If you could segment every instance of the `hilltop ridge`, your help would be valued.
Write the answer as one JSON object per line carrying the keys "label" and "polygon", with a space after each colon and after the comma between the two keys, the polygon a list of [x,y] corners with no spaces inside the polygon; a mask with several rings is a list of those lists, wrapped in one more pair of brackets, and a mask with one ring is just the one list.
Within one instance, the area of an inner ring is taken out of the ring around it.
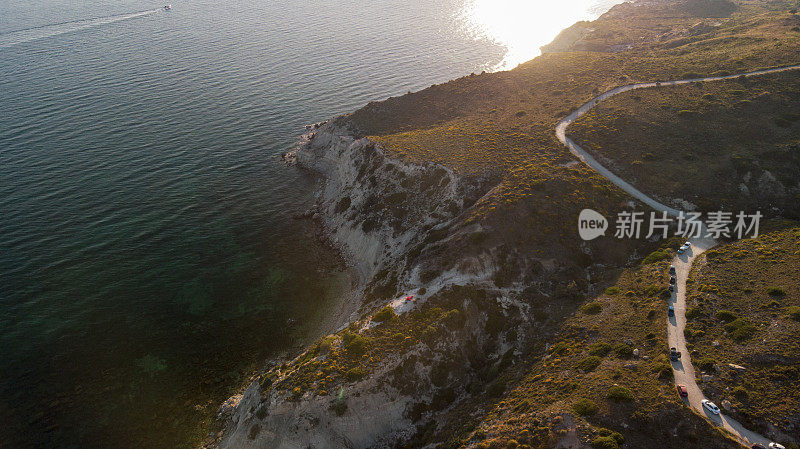
{"label": "hilltop ridge", "polygon": [[[614,239],[580,240],[575,225],[579,211],[588,207],[610,217],[622,211],[650,210],[574,158],[553,135],[557,121],[601,92],[627,83],[675,79],[687,74],[735,73],[799,62],[800,34],[787,4],[747,1],[637,1],[616,6],[595,22],[577,25],[581,32],[560,37],[555,49],[510,71],[468,76],[368,106],[311,128],[289,159],[322,174],[317,212],[328,236],[363,274],[348,326],[318,341],[295,358],[260,370],[246,389],[223,406],[215,447],[597,447],[646,446],[734,448],[739,444],[684,406],[676,397],[666,356],[665,273],[679,240]],[[795,442],[783,432],[775,431],[785,442]]]}

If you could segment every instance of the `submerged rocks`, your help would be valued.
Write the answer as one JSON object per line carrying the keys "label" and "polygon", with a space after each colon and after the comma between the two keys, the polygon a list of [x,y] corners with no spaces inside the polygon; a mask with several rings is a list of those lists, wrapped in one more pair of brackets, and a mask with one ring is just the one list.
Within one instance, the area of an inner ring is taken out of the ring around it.
{"label": "submerged rocks", "polygon": [[294,165],[296,162],[296,153],[295,151],[291,151],[282,154],[281,157],[283,161],[286,165]]}

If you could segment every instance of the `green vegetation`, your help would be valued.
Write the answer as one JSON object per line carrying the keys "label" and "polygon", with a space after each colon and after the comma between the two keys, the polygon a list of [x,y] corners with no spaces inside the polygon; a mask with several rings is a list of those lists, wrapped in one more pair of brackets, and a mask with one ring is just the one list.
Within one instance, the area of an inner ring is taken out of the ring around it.
{"label": "green vegetation", "polygon": [[[488,247],[514,248],[501,253],[494,281],[498,287],[512,286],[525,272],[515,260],[520,254],[545,258],[566,252],[582,263],[597,263],[582,255],[569,232],[579,211],[588,205],[602,213],[616,213],[628,198],[589,169],[568,163],[574,160],[553,137],[553,123],[601,91],[629,82],[677,78],[685,74],[705,75],[726,71],[730,73],[798,62],[800,39],[790,32],[786,11],[769,11],[755,3],[737,12],[734,20],[715,10],[723,18],[710,21],[697,15],[709,14],[704,8],[675,11],[668,3],[652,2],[644,6],[620,5],[614,13],[590,25],[596,31],[582,34],[576,45],[591,52],[550,53],[508,72],[471,76],[378,103],[372,103],[339,121],[357,132],[378,142],[390,155],[404,160],[441,163],[461,174],[488,180],[483,192],[490,192],[464,213],[464,227],[479,223],[483,230],[479,239],[466,232],[456,252],[479,252]],[[636,393],[638,400],[614,406],[682,413],[670,383],[671,369],[663,356],[664,340],[663,281],[671,250],[648,248],[637,278],[627,277],[605,292],[606,297],[590,299],[566,325],[544,361],[535,362],[521,383],[506,383],[491,390],[504,398],[480,428],[486,433],[485,447],[502,447],[511,439],[521,443],[520,433],[531,428],[531,414],[548,423],[556,410],[569,411],[581,397],[599,404],[595,417],[620,420],[602,399],[613,383]],[[754,83],[735,80],[718,89],[713,83],[670,89],[641,91],[618,97],[635,102],[634,95],[640,95],[639,106],[621,108],[605,103],[595,111],[600,119],[591,136],[581,134],[580,123],[570,133],[594,140],[597,134],[626,135],[651,132],[635,121],[604,123],[606,112],[615,116],[651,114],[650,124],[668,116],[667,124],[685,135],[698,135],[710,126],[697,124],[716,114],[716,108],[746,117],[776,105],[755,101]],[[587,146],[619,162],[621,176],[634,180],[674,181],[664,195],[685,198],[706,207],[719,197],[740,198],[727,192],[678,192],[677,170],[708,171],[708,176],[722,179],[705,157],[706,140],[696,149],[692,143],[665,139],[664,149],[629,144],[643,151],[620,159],[611,139]],[[749,128],[738,122],[732,126],[734,138],[711,147],[717,154],[734,146],[742,158],[731,158],[731,164],[747,170],[753,159],[780,180],[792,179],[792,164],[771,165],[774,159],[762,155],[768,149],[751,147],[741,134]],[[593,253],[622,262],[631,252],[627,241],[619,247],[599,250]],[[510,325],[502,316],[490,314],[485,331],[498,335]],[[417,333],[427,345],[434,345],[440,328],[430,324]],[[780,92],[792,76],[774,76],[775,82],[760,92]],[[603,360],[590,371],[581,370],[607,355],[605,344],[621,349],[617,357]],[[701,423],[692,432],[693,441],[701,441],[713,432]],[[714,316],[715,311],[698,306],[694,321]],[[635,42],[634,49],[609,53],[608,48]],[[673,148],[684,148],[674,162],[664,163]],[[767,129],[787,133],[797,127],[783,128],[771,121]],[[676,100],[673,93],[685,87],[689,101]],[[635,348],[650,359],[632,359],[629,352]],[[652,134],[639,139],[649,145],[660,138]],[[435,273],[452,267],[446,263],[426,270]],[[692,111],[688,120],[677,117],[680,110]],[[701,177],[696,185],[718,186]],[[569,298],[582,302],[581,294],[570,291]],[[697,335],[698,342],[705,342],[711,332]],[[718,334],[730,338],[717,320]],[[452,245],[439,251],[453,253]],[[638,369],[626,369],[625,364],[637,365]],[[752,171],[756,181],[761,172]],[[704,203],[697,196],[710,198]]]}
{"label": "green vegetation", "polygon": [[701,370],[708,371],[712,370],[716,364],[716,362],[714,359],[706,357],[701,359],[696,362],[696,364]]}
{"label": "green vegetation", "polygon": [[607,436],[600,436],[592,440],[592,447],[596,449],[619,449],[619,443],[611,437]]}
{"label": "green vegetation", "polygon": [[386,306],[379,311],[373,316],[373,320],[377,322],[381,322],[388,321],[393,319],[397,316],[395,310],[390,306]]}
{"label": "green vegetation", "polygon": [[599,366],[602,361],[600,357],[594,356],[589,356],[579,362],[577,366],[579,369],[585,372],[590,372],[595,370]]}
{"label": "green vegetation", "polygon": [[613,449],[618,448],[626,441],[621,433],[602,428],[599,431],[599,436],[592,440],[592,447],[600,449]]}
{"label": "green vegetation", "polygon": [[610,344],[603,342],[597,342],[590,345],[588,353],[593,356],[604,357],[612,350],[612,346]]}
{"label": "green vegetation", "polygon": [[741,342],[750,338],[756,333],[757,329],[747,318],[737,318],[737,319],[725,325],[724,328],[730,335],[732,339],[736,340],[737,342]]}
{"label": "green vegetation", "polygon": [[560,341],[559,341],[550,348],[550,351],[555,354],[562,355],[566,354],[569,350],[569,346],[566,342]]}
{"label": "green vegetation", "polygon": [[667,251],[663,250],[656,250],[644,258],[642,262],[644,264],[650,264],[671,258],[671,255]]}
{"label": "green vegetation", "polygon": [[771,296],[779,297],[783,297],[786,296],[786,292],[781,288],[772,286],[772,287],[767,288],[767,293]]}
{"label": "green vegetation", "polygon": [[701,313],[699,309],[694,307],[692,308],[687,309],[685,315],[687,320],[692,320],[699,317]]}
{"label": "green vegetation", "polygon": [[353,356],[360,356],[364,354],[366,350],[369,343],[369,339],[361,335],[352,333],[346,333],[343,337],[343,341],[345,349]]}
{"label": "green vegetation", "polygon": [[716,312],[714,316],[718,319],[723,321],[727,323],[729,323],[737,319],[737,315],[733,312],[728,310],[718,310],[720,311]]}
{"label": "green vegetation", "polygon": [[[405,161],[442,164],[462,177],[468,194],[462,211],[457,204],[447,227],[425,230],[424,240],[403,260],[406,267],[418,267],[423,284],[468,259],[491,257],[496,269],[491,290],[467,286],[436,293],[410,312],[397,317],[384,308],[372,316],[379,326],[367,326],[369,314],[343,331],[323,339],[292,362],[259,375],[270,394],[293,398],[326,397],[336,415],[347,414],[347,396],[336,394],[355,387],[351,383],[380,371],[376,388],[388,386],[408,397],[430,397],[409,407],[409,417],[419,426],[411,447],[461,447],[474,437],[479,447],[551,447],[568,431],[562,415],[575,413],[581,440],[618,448],[623,435],[597,427],[625,428],[624,444],[636,448],[683,440],[700,447],[727,439],[677,399],[666,355],[665,279],[672,247],[631,239],[583,243],[573,235],[577,214],[587,206],[609,217],[627,207],[630,198],[598,174],[576,161],[552,135],[555,122],[602,91],[624,84],[722,72],[730,73],[799,62],[800,34],[791,31],[797,20],[770,2],[747,2],[732,12],[701,0],[621,4],[565,45],[566,52],[549,53],[507,72],[469,76],[407,95],[373,103],[335,121],[358,136],[371,138],[391,157]],[[621,176],[653,189],[665,186],[662,196],[681,197],[706,208],[726,198],[747,198],[738,194],[740,181],[750,172],[751,191],[774,178],[785,186],[797,179],[795,146],[778,147],[778,142],[794,142],[799,121],[789,112],[797,109],[798,82],[793,74],[769,77],[632,92],[602,104],[571,130],[593,152],[614,160]],[[787,388],[798,381],[796,366],[768,358],[770,353],[798,361],[795,349],[798,323],[790,318],[797,305],[797,232],[778,242],[765,240],[736,257],[725,249],[708,251],[704,261],[710,268],[690,284],[692,343],[700,359],[747,365],[736,381],[725,371],[714,379],[715,396],[732,395],[735,405],[759,420],[758,406],[784,419],[798,406],[797,393]],[[402,289],[401,274],[385,270],[377,275],[368,300],[386,300]],[[523,321],[497,303],[496,289],[503,289],[530,309],[535,320]],[[402,221],[407,197],[387,192],[387,215]],[[731,134],[729,138],[682,141],[668,132],[697,137],[711,127]],[[595,285],[615,284],[594,298],[585,268],[603,266]],[[753,392],[745,398],[718,387],[720,379]],[[623,270],[634,252],[649,255],[637,266]],[[424,182],[426,190],[450,179],[440,174]],[[335,204],[336,212],[349,213],[352,199]],[[715,319],[718,310],[733,310],[731,320]],[[772,136],[759,146],[754,128]],[[761,114],[768,120],[743,127],[745,121]],[[769,295],[766,289],[779,284],[786,295]],[[613,146],[619,137],[634,143],[622,149]],[[771,335],[764,332],[771,320],[780,324]],[[681,422],[668,435],[664,432],[665,423]],[[750,343],[765,340],[765,347],[752,351]],[[499,345],[521,344],[502,354]],[[765,364],[745,357],[754,355],[765,357]],[[731,169],[740,177],[726,184]],[[532,287],[515,296],[515,287]],[[462,391],[470,400],[456,402]],[[545,292],[536,285],[553,285]]]}
{"label": "green vegetation", "polygon": [[630,358],[633,354],[633,348],[627,344],[623,343],[615,345],[613,349],[616,355],[621,358]]}
{"label": "green vegetation", "polygon": [[589,399],[585,398],[581,398],[573,405],[573,409],[578,415],[585,416],[593,415],[597,413],[599,409],[598,405],[593,401]]}
{"label": "green vegetation", "polygon": [[748,398],[749,394],[747,390],[741,386],[736,386],[732,391],[733,395],[738,399],[741,400],[745,400]]}
{"label": "green vegetation", "polygon": [[[795,222],[769,221],[762,224],[761,235],[756,239],[747,239],[718,246],[695,262],[687,287],[687,299],[699,312],[690,322],[693,331],[692,346],[700,355],[692,358],[696,368],[715,374],[703,391],[718,401],[729,400],[735,409],[734,416],[757,430],[776,424],[791,434],[799,432],[796,410],[800,409],[800,393],[795,385],[800,381],[800,339],[800,296],[797,292],[800,275],[800,229]],[[729,368],[729,363],[746,368],[740,371]],[[701,288],[713,284],[719,288]]]}
{"label": "green vegetation", "polygon": [[617,385],[613,385],[615,386],[610,387],[607,393],[606,398],[612,400],[616,402],[630,402],[634,400],[634,396],[630,389]]}
{"label": "green vegetation", "polygon": [[[588,151],[604,159],[612,159],[620,177],[633,182],[639,189],[671,198],[680,198],[695,204],[702,210],[737,210],[769,212],[762,205],[776,206],[786,216],[800,218],[800,203],[792,192],[800,184],[800,115],[792,111],[800,110],[800,79],[796,73],[789,72],[758,77],[642,90],[620,94],[602,103],[572,125],[569,130],[571,137]],[[659,251],[647,256],[644,263],[667,256]],[[772,287],[778,297],[780,288]]]}
{"label": "green vegetation", "polygon": [[[576,215],[586,206],[608,215],[616,214],[629,198],[592,170],[578,163],[553,136],[554,122],[602,91],[630,82],[673,79],[689,72],[704,75],[725,71],[734,72],[797,62],[800,51],[800,36],[789,31],[787,12],[765,2],[754,2],[729,17],[710,19],[698,16],[697,10],[677,8],[674,2],[649,2],[643,7],[624,4],[590,25],[592,32],[578,34],[580,39],[565,46],[565,52],[547,53],[510,71],[468,76],[413,93],[370,104],[335,121],[378,143],[389,156],[407,161],[440,163],[469,179],[481,179],[479,199],[463,213],[464,226],[479,224],[484,231],[479,245],[473,243],[469,233],[451,243],[447,254],[481,253],[485,248],[509,247],[526,256],[548,258],[555,254],[571,254],[563,258],[579,266],[586,261],[572,232]],[[639,243],[622,241],[619,248],[593,252],[592,258],[608,258],[619,264]],[[518,267],[500,263],[495,282],[504,288],[521,275]],[[714,105],[718,101],[703,100],[692,91],[690,98]],[[660,161],[644,161],[643,167],[657,166]],[[648,149],[656,158],[663,159],[663,153]],[[632,43],[634,47],[622,52],[618,49]],[[453,266],[443,262],[440,272]],[[675,166],[685,169],[680,158]],[[643,160],[644,153],[630,160]],[[613,125],[615,134],[622,127]]]}
{"label": "green vegetation", "polygon": [[324,337],[317,343],[316,347],[315,352],[319,353],[324,354],[328,353],[331,349],[333,345],[337,340],[336,336],[331,335]]}
{"label": "green vegetation", "polygon": [[[652,285],[662,284],[668,270],[668,261],[642,265],[622,272],[614,287],[628,293],[602,299],[604,313],[601,321],[596,315],[574,314],[562,327],[559,340],[554,343],[545,357],[533,364],[520,382],[509,388],[503,399],[489,414],[479,428],[485,432],[487,447],[496,442],[499,448],[512,439],[522,442],[519,435],[535,423],[547,422],[551,433],[558,434],[560,413],[571,413],[586,423],[578,426],[596,427],[601,423],[628,424],[628,430],[623,438],[621,434],[605,429],[586,436],[587,441],[601,440],[618,446],[624,442],[632,447],[650,447],[664,420],[691,422],[692,442],[717,440],[721,437],[700,418],[682,407],[674,392],[671,368],[662,349],[666,346],[666,315],[661,298],[646,293]],[[530,447],[548,447],[545,439],[531,440]],[[679,438],[690,439],[688,428],[678,427]],[[606,358],[616,348],[624,357]],[[639,349],[639,358],[627,358],[634,348]]]}
{"label": "green vegetation", "polygon": [[[485,315],[503,317],[502,309],[498,305],[495,297],[474,286],[454,286],[433,294],[410,311],[387,320],[376,326],[368,326],[372,318],[368,314],[338,333],[324,337],[291,362],[259,374],[259,380],[263,388],[290,401],[300,401],[316,397],[329,398],[331,414],[341,415],[348,413],[348,393],[356,389],[358,384],[396,361],[400,361],[386,376],[378,378],[403,394],[412,396],[431,386],[442,387],[429,403],[418,404],[416,413],[441,410],[449,406],[456,398],[456,386],[464,386],[463,376],[469,372],[464,366],[467,359],[460,350],[472,352],[468,360],[481,360],[487,364],[479,379],[474,379],[469,392],[484,401],[495,401],[503,396],[514,374],[509,357],[493,365],[480,357],[484,354],[483,348],[461,348],[450,354],[433,352],[437,345],[447,341],[469,344],[464,324],[465,320],[483,319]],[[415,371],[417,363],[431,367],[429,376],[423,371],[420,379]],[[501,325],[500,330],[506,336],[510,332],[504,319],[496,319]],[[454,428],[463,424],[464,420],[455,418],[457,423]],[[468,297],[471,301],[467,306],[463,303]],[[530,404],[518,410],[530,408]]]}
{"label": "green vegetation", "polygon": [[595,314],[599,314],[602,310],[602,304],[596,301],[593,301],[582,306],[581,311],[586,314],[594,315]]}

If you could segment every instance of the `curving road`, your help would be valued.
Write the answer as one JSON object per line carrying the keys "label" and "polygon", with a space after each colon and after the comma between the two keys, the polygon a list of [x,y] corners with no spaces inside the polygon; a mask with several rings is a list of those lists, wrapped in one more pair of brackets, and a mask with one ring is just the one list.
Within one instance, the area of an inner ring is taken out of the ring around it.
{"label": "curving road", "polygon": [[726,76],[718,76],[669,81],[631,84],[617,87],[595,97],[570,114],[559,122],[556,127],[556,135],[560,142],[566,146],[573,155],[631,195],[658,211],[665,211],[672,216],[677,216],[680,212],[679,210],[669,207],[649,197],[613,173],[601,164],[582,148],[566,136],[566,130],[569,125],[589,111],[598,103],[623,92],[639,89],[687,84],[697,82],[719,81],[737,78],[741,76],[750,77],[800,69],[800,64],[789,66],[761,70]]}
{"label": "curving road", "polygon": [[676,256],[673,262],[677,273],[676,291],[669,300],[669,304],[675,307],[675,316],[668,319],[667,333],[669,346],[674,347],[683,354],[679,362],[671,362],[675,379],[675,383],[685,385],[688,393],[688,398],[683,398],[684,402],[714,424],[723,428],[741,442],[749,447],[756,443],[760,443],[766,447],[770,441],[765,437],[747,429],[737,421],[723,414],[715,415],[707,411],[702,407],[701,402],[705,398],[696,380],[696,374],[692,365],[683,332],[686,324],[686,282],[694,259],[703,252],[717,244],[712,238],[702,238],[689,239],[692,244],[690,250],[681,255]]}
{"label": "curving road", "polygon": [[[761,435],[747,429],[734,419],[723,414],[715,415],[708,412],[702,407],[701,402],[705,397],[697,383],[696,376],[686,344],[683,332],[686,324],[686,282],[694,259],[704,251],[716,245],[716,240],[706,236],[704,227],[701,231],[701,237],[688,239],[692,244],[691,249],[673,260],[677,275],[676,291],[669,300],[669,304],[675,307],[675,316],[670,318],[667,326],[668,342],[670,347],[674,347],[682,353],[682,361],[672,362],[676,385],[681,384],[686,386],[689,398],[683,398],[684,402],[713,424],[721,427],[743,444],[750,446],[757,443],[767,446],[770,441]],[[658,211],[664,211],[676,218],[681,211],[663,204],[643,193],[602,165],[586,151],[566,136],[567,127],[602,101],[621,93],[637,89],[679,85],[697,82],[717,81],[737,78],[741,76],[749,77],[800,69],[800,65],[789,66],[755,71],[732,75],[669,81],[631,84],[612,89],[592,99],[560,121],[556,127],[556,136],[577,158],[632,196]]]}

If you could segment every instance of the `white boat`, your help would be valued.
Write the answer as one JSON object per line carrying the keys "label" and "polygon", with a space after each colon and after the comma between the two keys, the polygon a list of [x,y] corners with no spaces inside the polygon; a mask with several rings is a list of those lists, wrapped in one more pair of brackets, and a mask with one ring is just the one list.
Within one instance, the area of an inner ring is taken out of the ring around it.
{"label": "white boat", "polygon": [[172,5],[170,4],[163,6],[164,11],[165,10],[170,10],[172,9]]}

